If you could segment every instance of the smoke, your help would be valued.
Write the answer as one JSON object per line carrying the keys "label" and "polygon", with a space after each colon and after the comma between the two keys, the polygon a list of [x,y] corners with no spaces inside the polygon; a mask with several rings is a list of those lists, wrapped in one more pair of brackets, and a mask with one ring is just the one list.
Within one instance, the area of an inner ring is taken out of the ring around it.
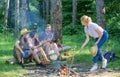
{"label": "smoke", "polygon": [[[44,30],[46,24],[46,20],[40,15],[42,15],[41,12],[43,9],[41,9],[40,2],[39,4],[38,0],[25,0],[27,1],[26,6],[27,4],[26,8],[25,17],[24,18],[26,19],[25,26],[26,28],[32,31],[33,30],[37,30],[35,31],[40,32]],[[12,29],[14,25],[15,27],[15,2],[10,2],[11,7],[10,8],[9,20],[8,20],[11,25]],[[20,10],[19,15],[19,19],[20,23],[19,24],[19,29],[20,31],[23,27],[22,21],[24,21],[22,18],[22,12],[23,14],[21,3],[23,2],[20,2],[20,5],[19,12]]]}
{"label": "smoke", "polygon": [[41,17],[39,12],[37,11],[27,11],[26,15],[27,17],[26,25],[28,29],[29,28],[31,30],[43,31],[46,24],[45,18],[44,20],[42,17]]}

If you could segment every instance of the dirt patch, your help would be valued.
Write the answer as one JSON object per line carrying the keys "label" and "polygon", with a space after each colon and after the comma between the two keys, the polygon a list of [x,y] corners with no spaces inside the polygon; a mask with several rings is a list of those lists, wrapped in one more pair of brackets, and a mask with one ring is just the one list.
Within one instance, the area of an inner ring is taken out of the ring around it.
{"label": "dirt patch", "polygon": [[120,69],[114,70],[116,69],[112,70],[114,69],[99,69],[96,71],[90,72],[89,69],[91,66],[92,65],[89,65],[81,63],[82,64],[75,64],[71,66],[72,65],[67,65],[68,68],[73,70],[74,71],[76,72],[72,74],[62,75],[57,75],[59,74],[59,70],[60,66],[59,64],[55,65],[49,65],[44,68],[40,67],[37,67],[33,65],[28,65],[25,67],[26,71],[27,72],[19,77],[119,77],[120,75]]}

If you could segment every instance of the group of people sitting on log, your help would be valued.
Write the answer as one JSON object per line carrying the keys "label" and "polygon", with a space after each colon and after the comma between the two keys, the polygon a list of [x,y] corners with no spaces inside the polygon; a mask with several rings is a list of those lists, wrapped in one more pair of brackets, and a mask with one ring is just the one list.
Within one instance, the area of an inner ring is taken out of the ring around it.
{"label": "group of people sitting on log", "polygon": [[20,38],[16,40],[14,47],[14,56],[17,60],[19,65],[23,67],[24,67],[24,62],[26,59],[30,61],[33,61],[34,60],[36,64],[36,66],[39,66],[44,67],[48,64],[50,64],[51,60],[49,56],[51,54],[50,52],[51,50],[55,52],[53,53],[57,55],[57,60],[61,60],[63,58],[59,55],[61,54],[59,53],[57,44],[53,41],[53,37],[54,37],[52,32],[51,29],[51,25],[49,24],[47,24],[44,32],[41,32],[38,36],[36,31],[31,31],[31,32],[29,31],[25,28],[21,30],[20,34],[21,34]]}

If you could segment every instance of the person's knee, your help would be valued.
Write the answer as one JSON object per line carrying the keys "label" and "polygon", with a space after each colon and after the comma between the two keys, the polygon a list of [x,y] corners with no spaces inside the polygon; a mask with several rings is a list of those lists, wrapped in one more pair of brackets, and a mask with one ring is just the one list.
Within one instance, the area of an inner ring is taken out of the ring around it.
{"label": "person's knee", "polygon": [[47,42],[42,45],[45,47],[49,47],[51,45],[49,44],[51,43]]}
{"label": "person's knee", "polygon": [[32,53],[30,54],[34,56],[37,55],[38,52],[33,51],[29,52]]}

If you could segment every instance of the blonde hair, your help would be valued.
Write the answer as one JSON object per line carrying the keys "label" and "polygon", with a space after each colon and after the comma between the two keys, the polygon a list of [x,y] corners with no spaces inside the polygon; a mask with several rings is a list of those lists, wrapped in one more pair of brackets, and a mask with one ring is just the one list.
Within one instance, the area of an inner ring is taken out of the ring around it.
{"label": "blonde hair", "polygon": [[51,27],[51,25],[49,24],[47,24],[46,27]]}
{"label": "blonde hair", "polygon": [[87,23],[92,22],[92,21],[91,17],[87,16],[88,15],[84,15],[80,18],[81,22],[83,22]]}

